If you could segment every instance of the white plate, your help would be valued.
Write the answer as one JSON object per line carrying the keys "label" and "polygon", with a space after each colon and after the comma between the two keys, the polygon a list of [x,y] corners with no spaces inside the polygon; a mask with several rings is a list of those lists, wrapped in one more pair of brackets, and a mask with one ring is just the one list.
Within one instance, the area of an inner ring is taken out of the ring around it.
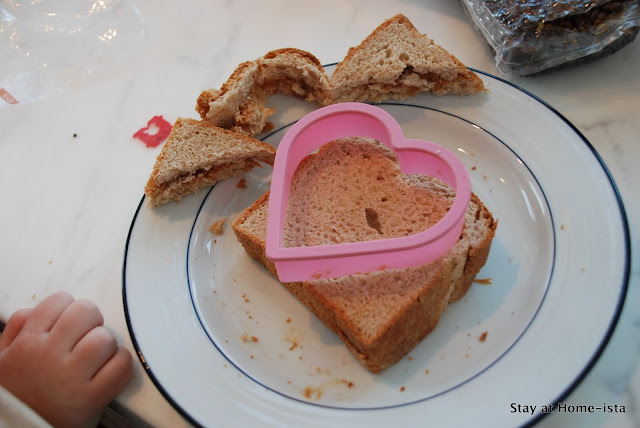
{"label": "white plate", "polygon": [[[474,284],[465,298],[449,306],[436,330],[395,366],[376,376],[361,367],[337,338],[240,247],[230,227],[231,220],[269,187],[270,167],[258,168],[238,178],[229,179],[175,204],[149,209],[143,198],[133,220],[126,246],[123,270],[123,296],[129,331],[144,367],[160,391],[185,418],[197,425],[235,425],[240,422],[282,426],[337,426],[358,424],[378,426],[422,424],[425,418],[439,426],[511,426],[534,422],[544,415],[542,405],[557,404],[577,385],[598,358],[616,323],[626,292],[629,270],[629,234],[624,210],[613,180],[595,151],[579,132],[557,112],[532,95],[496,77],[480,73],[490,93],[472,97],[419,95],[403,102],[381,104],[401,123],[406,137],[431,140],[455,151],[470,171],[473,190],[500,221],[489,258],[478,278],[490,278],[491,284]],[[288,126],[314,107],[305,103],[276,96],[276,131],[263,139],[276,146]],[[213,236],[207,229],[214,221],[227,217],[223,236]],[[535,415],[513,411],[512,403],[537,406]],[[245,178],[247,189],[236,188],[239,178]]]}

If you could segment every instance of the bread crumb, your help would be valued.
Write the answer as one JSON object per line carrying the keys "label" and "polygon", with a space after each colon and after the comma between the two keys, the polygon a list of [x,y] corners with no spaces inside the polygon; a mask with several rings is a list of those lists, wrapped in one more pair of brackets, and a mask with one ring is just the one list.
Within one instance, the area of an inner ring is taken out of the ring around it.
{"label": "bread crumb", "polygon": [[314,386],[308,386],[304,388],[303,393],[304,397],[310,400],[312,399],[319,400],[322,396],[322,389],[319,388]]}
{"label": "bread crumb", "polygon": [[246,332],[242,332],[244,333],[241,336],[241,340],[244,342],[248,342],[249,340],[254,343],[258,342],[259,340],[258,338],[254,336],[249,336]]}
{"label": "bread crumb", "polygon": [[481,342],[485,342],[485,341],[487,337],[488,333],[489,332],[485,331],[480,335],[479,340]]}
{"label": "bread crumb", "polygon": [[564,230],[565,229],[565,225],[561,225],[561,229]]}
{"label": "bread crumb", "polygon": [[214,222],[210,225],[208,229],[211,234],[218,235],[218,236],[223,234],[223,230],[226,219],[227,218],[223,218]]}
{"label": "bread crumb", "polygon": [[479,284],[488,285],[492,284],[492,279],[490,278],[484,278],[480,279],[474,279],[473,283],[474,282],[479,283]]}
{"label": "bread crumb", "polygon": [[36,298],[36,294],[33,294],[32,296],[32,300],[35,300]]}
{"label": "bread crumb", "polygon": [[342,378],[341,383],[345,385],[349,388],[352,388],[354,385],[354,383],[350,381],[345,380],[347,379],[343,379]]}
{"label": "bread crumb", "polygon": [[429,369],[426,369],[425,372],[427,374],[431,373],[430,372]]}
{"label": "bread crumb", "polygon": [[291,318],[289,316],[286,320],[287,323],[290,323],[291,322]]}
{"label": "bread crumb", "polygon": [[476,166],[472,166],[471,169],[472,170],[476,170],[477,169]]}
{"label": "bread crumb", "polygon": [[404,392],[405,391],[405,387],[403,385],[400,389],[400,392]]}
{"label": "bread crumb", "polygon": [[245,178],[243,178],[237,183],[236,188],[246,189],[247,187],[246,181]]}
{"label": "bread crumb", "polygon": [[53,260],[49,260],[48,263],[48,264],[52,264]]}

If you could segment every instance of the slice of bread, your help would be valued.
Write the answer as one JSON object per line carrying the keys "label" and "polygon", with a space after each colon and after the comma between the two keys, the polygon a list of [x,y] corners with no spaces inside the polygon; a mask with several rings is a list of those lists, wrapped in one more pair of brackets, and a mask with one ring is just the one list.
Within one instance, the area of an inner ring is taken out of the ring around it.
{"label": "slice of bread", "polygon": [[331,103],[351,101],[368,102],[380,102],[386,99],[404,99],[423,91],[431,92],[437,95],[449,94],[464,95],[475,94],[486,90],[481,79],[450,53],[423,34],[419,33],[409,20],[401,13],[387,20],[378,27],[357,47],[350,48],[345,58],[338,65],[330,79]]}
{"label": "slice of bread", "polygon": [[[472,194],[461,238],[446,256],[430,264],[414,268],[379,271],[334,279],[282,284],[339,336],[361,364],[371,372],[378,373],[401,359],[435,328],[448,304],[462,297],[487,259],[497,223],[476,195]],[[293,178],[286,220],[284,246],[323,245],[404,236],[426,229],[443,217],[456,196],[450,188],[437,180],[422,176],[402,174],[394,154],[385,146],[373,140],[362,138],[346,138],[324,145],[318,152],[303,161]],[[277,278],[276,266],[266,258],[266,229],[269,191],[234,220],[232,227],[239,241],[250,256],[262,264]]]}
{"label": "slice of bread", "polygon": [[252,169],[261,162],[273,165],[276,150],[272,146],[248,136],[217,127],[207,122],[185,118],[178,118],[173,126],[170,134],[158,157],[145,189],[145,194],[152,208],[170,201],[178,201],[183,197],[212,185],[218,181]]}
{"label": "slice of bread", "polygon": [[255,135],[269,130],[274,126],[266,120],[276,111],[266,105],[267,99],[270,95],[277,94],[291,95],[309,101],[315,101],[322,106],[328,96],[328,78],[322,65],[316,57],[305,51],[292,48],[285,48],[272,51],[260,58],[240,64],[219,90],[215,89],[203,91],[197,101],[196,110],[202,118],[218,126],[249,135]]}

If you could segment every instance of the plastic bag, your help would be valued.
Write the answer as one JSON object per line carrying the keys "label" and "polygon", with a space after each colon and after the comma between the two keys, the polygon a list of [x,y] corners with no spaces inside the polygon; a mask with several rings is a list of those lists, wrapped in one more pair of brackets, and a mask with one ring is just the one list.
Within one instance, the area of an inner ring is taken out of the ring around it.
{"label": "plastic bag", "polygon": [[504,75],[523,76],[535,75],[592,61],[612,53],[634,40],[640,27],[640,0],[559,0],[555,1],[513,0],[459,0],[472,22],[484,38],[495,58],[497,70]]}
{"label": "plastic bag", "polygon": [[61,92],[74,82],[107,73],[117,68],[140,52],[144,45],[146,34],[143,18],[130,0],[40,0],[29,2],[0,2],[0,56],[2,60],[0,67],[0,107],[18,103],[23,104],[36,101]]}

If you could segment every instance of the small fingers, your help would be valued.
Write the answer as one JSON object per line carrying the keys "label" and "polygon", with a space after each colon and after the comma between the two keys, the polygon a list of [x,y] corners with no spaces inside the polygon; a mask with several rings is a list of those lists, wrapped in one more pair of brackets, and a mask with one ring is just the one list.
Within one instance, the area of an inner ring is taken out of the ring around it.
{"label": "small fingers", "polygon": [[25,323],[27,320],[33,309],[31,308],[27,308],[25,309],[21,309],[13,313],[11,317],[10,317],[0,338],[0,351],[6,349],[15,339],[23,328]]}
{"label": "small fingers", "polygon": [[64,311],[51,329],[51,340],[64,351],[71,351],[82,338],[96,327],[103,325],[104,319],[102,314],[98,308],[93,302],[84,299],[80,299],[70,304]]}
{"label": "small fingers", "polygon": [[118,346],[116,338],[104,326],[96,326],[82,337],[73,348],[71,351],[71,357],[74,364],[79,369],[83,371],[82,376],[87,379],[92,379],[101,368],[113,357],[117,350]]}
{"label": "small fingers", "polygon": [[64,292],[56,292],[46,298],[35,307],[31,315],[25,323],[24,328],[33,332],[48,332],[53,326],[65,310],[75,299],[68,293]]}
{"label": "small fingers", "polygon": [[133,372],[133,363],[131,353],[124,347],[118,346],[114,354],[100,369],[93,378],[91,382],[94,393],[93,399],[105,406],[110,402],[117,397],[117,396],[127,384]]}

